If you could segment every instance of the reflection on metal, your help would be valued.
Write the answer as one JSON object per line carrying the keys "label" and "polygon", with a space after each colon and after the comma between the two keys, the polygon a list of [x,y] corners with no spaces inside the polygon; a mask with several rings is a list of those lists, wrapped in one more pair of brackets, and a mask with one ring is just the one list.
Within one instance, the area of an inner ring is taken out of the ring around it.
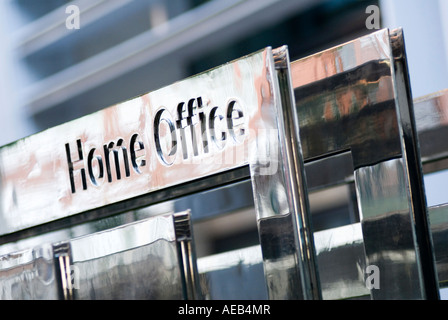
{"label": "reflection on metal", "polygon": [[355,179],[357,186],[357,192],[363,226],[364,241],[368,257],[369,265],[375,265],[384,271],[381,275],[382,282],[381,287],[386,293],[372,291],[373,296],[380,298],[393,297],[405,299],[412,299],[425,297],[419,273],[418,253],[414,246],[414,235],[409,222],[409,206],[407,192],[407,183],[404,173],[404,167],[402,159],[394,159],[371,166],[358,168],[355,173]]}
{"label": "reflection on metal", "polygon": [[[0,149],[1,200],[0,215],[0,234],[7,234],[91,210],[194,180],[245,166],[260,159],[265,167],[260,174],[272,174],[278,168],[270,165],[268,156],[258,153],[268,151],[265,139],[278,136],[275,109],[279,100],[271,49],[267,48],[252,55],[131,100],[23,139]],[[271,112],[268,118],[263,114]]]}
{"label": "reflection on metal", "polygon": [[[284,170],[288,203],[292,214],[293,235],[299,238],[295,241],[299,246],[297,252],[304,299],[322,299],[314,247],[312,222],[310,212],[303,159],[299,131],[299,122],[292,87],[292,81],[290,71],[290,61],[286,47],[282,47],[274,51],[275,64],[277,72],[282,103],[281,104],[282,110],[278,111],[280,120],[279,121],[280,143],[282,150],[282,155]],[[286,285],[289,281],[279,281],[277,285],[283,288],[279,290],[285,290]]]}
{"label": "reflection on metal", "polygon": [[190,213],[188,211],[169,215],[162,215],[139,221],[67,241],[47,245],[10,254],[0,257],[0,299],[62,299],[66,300],[79,299],[202,299],[202,294],[199,282],[194,245],[191,232]]}
{"label": "reflection on metal", "polygon": [[53,252],[50,244],[9,254],[0,257],[0,300],[49,300],[58,299],[60,294],[58,283],[56,278],[58,274],[53,263]]}
{"label": "reflection on metal", "polygon": [[205,257],[198,259],[198,269],[205,298],[209,300],[247,300],[249,299],[262,300],[268,299],[267,290],[264,279],[263,266],[263,260],[260,245],[246,248]]}
{"label": "reflection on metal", "polygon": [[65,261],[61,266],[62,287],[65,299],[197,299],[201,297],[197,273],[195,253],[191,237],[190,222],[190,214],[186,212],[165,216],[159,216],[79,238],[63,243],[56,244],[59,254],[55,257],[57,261]]}
{"label": "reflection on metal", "polygon": [[410,298],[415,299],[433,299],[438,297],[438,290],[431,239],[429,229],[415,127],[412,110],[403,41],[401,30],[382,30],[361,38],[292,63],[291,68],[296,105],[299,117],[300,134],[305,162],[350,150],[355,172],[355,182],[366,254],[366,263],[377,265],[387,279],[379,289],[371,289],[372,298],[387,299]]}
{"label": "reflection on metal", "polygon": [[67,300],[73,300],[73,290],[72,271],[70,261],[70,247],[69,243],[61,243],[53,245],[54,256],[55,264],[57,272],[57,281],[59,285],[60,289],[60,299]]}
{"label": "reflection on metal", "polygon": [[[314,237],[323,299],[357,299],[369,297],[370,293],[365,284],[366,271],[366,265],[362,232],[360,223],[357,223],[337,228],[329,229],[314,233]],[[261,249],[259,245],[242,249],[210,256],[198,259],[198,268],[205,297],[210,300],[221,299],[267,299],[266,290],[264,286]]]}
{"label": "reflection on metal", "polygon": [[[307,186],[309,191],[313,191],[343,184],[349,183],[354,181],[353,172],[354,172],[353,163],[350,150],[346,152],[340,153],[331,156],[308,162],[305,164],[305,168],[307,180]],[[338,170],[334,170],[334,168],[338,168]]]}
{"label": "reflection on metal", "polygon": [[[323,299],[362,299],[370,297],[370,291],[366,286],[367,268],[361,222],[349,225],[315,232],[314,237]],[[259,280],[263,278],[262,269],[262,258],[259,245],[252,247],[202,258],[198,259],[198,268],[204,290],[207,299],[267,299]],[[448,283],[448,253],[446,244],[448,240],[448,206],[439,206],[429,208],[437,265],[438,275],[441,287],[446,287]],[[381,252],[385,259],[392,258],[406,264],[407,259],[406,255],[396,256],[392,250]],[[389,269],[379,269],[387,272],[380,277],[380,286],[387,285],[392,279],[386,279],[389,275]],[[396,229],[400,231],[400,224],[395,224]],[[410,288],[396,288],[404,291]],[[397,244],[392,244],[392,248]]]}
{"label": "reflection on metal", "polygon": [[357,299],[371,295],[366,286],[365,277],[366,264],[363,237],[360,223],[356,223],[350,225],[324,230],[314,234],[318,259],[319,271],[322,289],[323,298],[327,300],[338,299]]}

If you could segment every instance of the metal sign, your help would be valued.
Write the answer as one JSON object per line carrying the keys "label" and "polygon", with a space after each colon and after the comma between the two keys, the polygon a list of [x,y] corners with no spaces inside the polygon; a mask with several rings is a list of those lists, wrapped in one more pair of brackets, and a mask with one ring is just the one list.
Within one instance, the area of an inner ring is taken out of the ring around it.
{"label": "metal sign", "polygon": [[0,150],[0,236],[92,210],[159,190],[240,167],[249,166],[263,252],[264,265],[270,298],[320,298],[320,293],[314,261],[314,247],[309,223],[307,198],[303,180],[303,166],[298,138],[294,104],[290,83],[288,52],[286,46],[273,50],[269,47],[251,55],[139,97],[23,139]]}
{"label": "metal sign", "polygon": [[[1,178],[0,199],[0,234],[9,233],[141,195],[159,189],[245,165],[252,161],[258,161],[254,155],[266,149],[258,135],[268,133],[268,129],[276,129],[274,114],[270,109],[275,103],[277,88],[271,50],[266,49],[251,56],[106,109],[26,138],[0,149],[0,172]],[[268,162],[265,174],[271,174]]]}

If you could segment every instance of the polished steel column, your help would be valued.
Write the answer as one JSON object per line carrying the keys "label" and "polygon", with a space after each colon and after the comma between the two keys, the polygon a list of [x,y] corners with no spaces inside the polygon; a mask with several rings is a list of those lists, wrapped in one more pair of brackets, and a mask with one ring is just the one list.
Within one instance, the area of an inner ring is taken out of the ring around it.
{"label": "polished steel column", "polygon": [[407,172],[411,197],[411,205],[414,209],[414,213],[411,217],[415,226],[416,241],[420,256],[420,260],[422,276],[422,281],[424,285],[424,294],[427,299],[439,299],[439,284],[435,261],[436,257],[431,230],[429,213],[427,207],[419,142],[409,75],[405,47],[405,37],[402,29],[398,28],[390,31],[390,40],[394,61],[393,75],[395,75],[396,105],[398,109],[399,118],[401,122],[402,138],[402,142],[404,146],[403,156],[408,164],[408,170]]}
{"label": "polished steel column", "polygon": [[54,261],[56,272],[55,281],[59,287],[59,300],[74,300],[74,291],[71,264],[72,266],[71,255],[71,248],[69,242],[63,242],[61,243],[56,243],[52,245],[53,249]]}
{"label": "polished steel column", "polygon": [[268,86],[260,87],[264,100],[261,104],[260,120],[264,126],[259,126],[256,135],[256,148],[250,158],[249,164],[254,195],[254,202],[257,215],[258,227],[269,299],[320,299],[321,295],[318,281],[313,242],[310,224],[306,190],[303,177],[304,170],[297,130],[298,129],[291,89],[287,47],[282,47],[272,51],[272,55],[267,57],[267,74],[266,78],[271,80]]}
{"label": "polished steel column", "polygon": [[291,214],[291,221],[297,239],[298,249],[298,266],[301,276],[303,295],[305,299],[321,299],[322,295],[319,281],[318,268],[316,261],[316,255],[313,234],[312,222],[308,198],[308,189],[306,185],[305,170],[299,132],[299,124],[292,86],[290,70],[290,61],[288,51],[286,46],[273,50],[274,56],[275,66],[277,73],[281,98],[281,110],[278,111],[279,117],[279,137],[282,150],[283,168],[287,190],[287,198]]}

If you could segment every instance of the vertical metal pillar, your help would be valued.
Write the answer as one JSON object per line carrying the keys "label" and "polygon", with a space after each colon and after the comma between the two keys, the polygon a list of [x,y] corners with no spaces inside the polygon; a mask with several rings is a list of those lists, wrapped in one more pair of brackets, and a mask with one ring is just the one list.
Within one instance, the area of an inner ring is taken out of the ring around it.
{"label": "vertical metal pillar", "polygon": [[[300,142],[298,134],[298,122],[294,102],[290,77],[288,52],[286,46],[273,50],[273,58],[271,72],[274,76],[272,85],[276,102],[275,107],[265,111],[265,114],[275,120],[271,123],[271,127],[265,126],[267,137],[261,137],[265,132],[258,132],[257,140],[262,142],[267,150],[267,162],[260,161],[252,162],[250,167],[254,193],[254,197],[257,214],[260,239],[269,299],[321,299],[321,294],[316,263],[308,200]],[[277,169],[264,175],[262,172],[266,163]]]}

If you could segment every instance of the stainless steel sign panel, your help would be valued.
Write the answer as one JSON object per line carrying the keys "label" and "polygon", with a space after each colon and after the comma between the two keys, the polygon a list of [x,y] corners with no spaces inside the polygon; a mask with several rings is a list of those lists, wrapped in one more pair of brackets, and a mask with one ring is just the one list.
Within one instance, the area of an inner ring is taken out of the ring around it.
{"label": "stainless steel sign panel", "polygon": [[296,105],[299,117],[300,131],[304,158],[307,162],[344,152],[350,151],[352,156],[356,189],[366,254],[366,263],[378,267],[382,280],[380,286],[371,290],[372,297],[382,299],[405,299],[437,298],[438,294],[433,251],[429,229],[415,124],[413,117],[412,102],[407,73],[402,30],[382,30],[292,63],[291,68]]}
{"label": "stainless steel sign panel", "polygon": [[260,245],[250,247],[226,252],[204,257],[198,259],[198,270],[201,280],[201,285],[203,289],[205,298],[209,300],[264,300],[268,298],[266,284],[264,280],[262,251]]}
{"label": "stainless steel sign panel", "polygon": [[0,234],[5,234],[93,209],[198,178],[261,161],[266,167],[261,174],[271,174],[277,170],[274,157],[264,158],[258,155],[269,148],[263,139],[270,136],[269,129],[276,129],[275,107],[277,96],[277,87],[273,65],[271,49],[267,48],[250,56],[128,101],[26,138],[4,147],[0,151],[1,200],[0,205]]}

